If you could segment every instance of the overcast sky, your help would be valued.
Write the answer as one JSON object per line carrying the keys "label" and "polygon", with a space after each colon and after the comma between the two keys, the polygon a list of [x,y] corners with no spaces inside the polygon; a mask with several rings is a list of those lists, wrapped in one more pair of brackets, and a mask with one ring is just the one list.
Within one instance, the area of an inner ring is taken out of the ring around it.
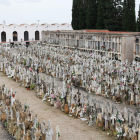
{"label": "overcast sky", "polygon": [[[3,22],[4,19],[6,22],[6,24],[13,24],[11,23],[19,24],[26,23],[28,24],[37,23],[37,20],[40,20],[40,23],[71,23],[71,18],[72,20],[71,14],[72,4],[72,0],[0,0],[0,15],[1,19],[0,23],[4,23]],[[136,13],[138,16],[138,12],[140,1],[140,0],[136,0]]]}

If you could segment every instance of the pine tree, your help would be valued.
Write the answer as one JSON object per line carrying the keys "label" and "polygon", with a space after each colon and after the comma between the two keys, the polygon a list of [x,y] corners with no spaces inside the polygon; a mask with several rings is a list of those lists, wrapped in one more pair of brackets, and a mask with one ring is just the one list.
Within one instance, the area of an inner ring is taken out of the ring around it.
{"label": "pine tree", "polygon": [[137,31],[140,32],[140,6],[139,8],[137,21]]}
{"label": "pine tree", "polygon": [[86,23],[87,27],[85,28],[90,29],[96,29],[97,15],[97,0],[89,0],[88,3],[88,5],[86,15]]}
{"label": "pine tree", "polygon": [[72,14],[72,20],[71,24],[73,29],[75,30],[79,30],[79,1],[77,0],[73,0]]}
{"label": "pine tree", "polygon": [[97,5],[98,3],[97,15],[97,19],[96,28],[99,29],[105,29],[104,19],[105,7],[105,0],[98,0]]}

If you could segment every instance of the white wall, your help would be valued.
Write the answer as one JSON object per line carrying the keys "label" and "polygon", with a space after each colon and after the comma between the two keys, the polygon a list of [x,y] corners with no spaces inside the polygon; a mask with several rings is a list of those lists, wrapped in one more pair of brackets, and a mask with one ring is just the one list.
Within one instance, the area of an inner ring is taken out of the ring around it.
{"label": "white wall", "polygon": [[49,31],[58,30],[73,30],[71,26],[71,24],[63,24],[65,25],[59,24],[53,24],[55,25],[49,24],[44,24],[40,25],[36,24],[27,25],[29,24],[15,25],[17,24],[5,25],[1,24],[0,27],[0,41],[2,44],[1,39],[1,34],[3,31],[6,32],[6,43],[9,43],[9,40],[11,40],[11,42],[15,42],[17,41],[13,41],[13,32],[16,31],[18,35],[18,41],[16,42],[21,42],[21,38],[23,42],[24,40],[24,32],[27,31],[28,31],[29,41],[32,41],[33,38],[35,41],[35,31],[39,31],[39,39],[40,39],[39,41],[43,40],[42,39],[41,32],[44,31],[51,30]]}

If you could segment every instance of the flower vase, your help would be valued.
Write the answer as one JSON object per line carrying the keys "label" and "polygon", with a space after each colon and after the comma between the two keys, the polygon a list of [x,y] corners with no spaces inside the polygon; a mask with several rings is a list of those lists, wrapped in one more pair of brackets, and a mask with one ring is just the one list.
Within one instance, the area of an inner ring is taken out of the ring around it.
{"label": "flower vase", "polygon": [[50,105],[53,106],[54,104],[54,100],[55,99],[51,98]]}
{"label": "flower vase", "polygon": [[57,101],[54,101],[54,108],[56,108],[56,105]]}
{"label": "flower vase", "polygon": [[12,97],[15,98],[15,94],[12,94]]}
{"label": "flower vase", "polygon": [[68,114],[69,112],[69,108],[67,104],[65,104],[64,109],[65,114]]}
{"label": "flower vase", "polygon": [[70,89],[68,87],[67,90],[68,94],[70,91]]}
{"label": "flower vase", "polygon": [[6,105],[9,106],[9,98],[6,98]]}

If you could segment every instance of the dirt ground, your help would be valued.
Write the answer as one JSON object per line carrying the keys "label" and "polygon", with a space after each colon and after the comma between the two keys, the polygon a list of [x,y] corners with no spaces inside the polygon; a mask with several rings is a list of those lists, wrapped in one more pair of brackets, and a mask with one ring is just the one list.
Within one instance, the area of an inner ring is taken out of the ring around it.
{"label": "dirt ground", "polygon": [[0,121],[0,140],[16,140],[9,134],[8,134],[4,127],[2,123]]}
{"label": "dirt ground", "polygon": [[[16,90],[17,92],[16,99],[18,99],[23,105],[26,101],[27,104],[30,104],[30,109],[33,110],[35,116],[37,113],[37,117],[39,121],[39,122],[43,122],[45,119],[46,124],[46,126],[49,119],[51,120],[51,125],[54,133],[53,138],[53,140],[55,140],[55,129],[58,124],[59,126],[61,135],[59,139],[60,140],[113,140],[116,138],[109,136],[107,136],[107,132],[109,131],[103,131],[99,128],[95,126],[90,126],[92,127],[87,126],[86,122],[74,117],[70,117],[59,109],[56,109],[48,104],[46,101],[42,102],[42,100],[36,97],[36,95],[34,91],[27,90],[26,88],[22,87],[20,87],[20,83],[17,83],[10,78],[6,77],[4,73],[3,75],[3,72],[0,72],[0,87],[2,84],[6,84],[6,86],[14,91]],[[9,139],[4,139],[1,135],[3,135],[4,131],[1,131],[2,130],[0,127],[0,136],[0,140],[11,140]]]}

